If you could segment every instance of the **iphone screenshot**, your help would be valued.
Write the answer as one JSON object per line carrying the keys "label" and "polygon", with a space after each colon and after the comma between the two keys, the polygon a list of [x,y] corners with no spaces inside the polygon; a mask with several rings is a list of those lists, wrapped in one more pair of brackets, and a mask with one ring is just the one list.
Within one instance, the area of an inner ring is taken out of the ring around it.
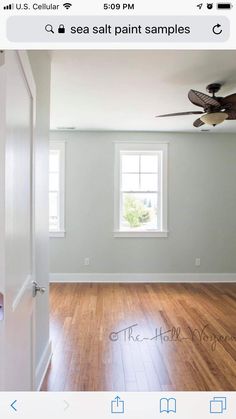
{"label": "iphone screenshot", "polygon": [[200,419],[236,419],[236,24],[236,0],[145,0],[68,0],[28,0],[24,2],[0,0],[0,418],[5,419]]}

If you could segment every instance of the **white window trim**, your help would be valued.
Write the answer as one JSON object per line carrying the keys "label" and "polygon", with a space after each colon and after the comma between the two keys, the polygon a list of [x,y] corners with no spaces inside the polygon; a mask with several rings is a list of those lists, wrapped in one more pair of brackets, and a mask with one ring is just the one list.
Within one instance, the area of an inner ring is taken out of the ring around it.
{"label": "white window trim", "polygon": [[66,141],[50,141],[49,146],[51,151],[52,150],[60,150],[60,204],[60,229],[56,231],[49,231],[49,237],[54,238],[64,238],[66,233],[65,228],[65,159],[66,145]]}
{"label": "white window trim", "polygon": [[[168,211],[168,199],[167,195],[168,175],[168,143],[152,142],[127,142],[122,141],[118,142],[115,142],[115,160],[114,171],[115,169],[114,178],[114,226],[113,237],[120,238],[164,238],[168,237],[168,227],[167,229],[168,221],[167,217]],[[119,229],[120,223],[120,183],[121,179],[120,160],[120,152],[125,151],[131,151],[163,151],[162,167],[162,171],[163,177],[161,180],[162,194],[162,201],[161,205],[162,211],[161,217],[162,223],[162,227],[160,231],[156,230],[146,231],[124,231]]]}

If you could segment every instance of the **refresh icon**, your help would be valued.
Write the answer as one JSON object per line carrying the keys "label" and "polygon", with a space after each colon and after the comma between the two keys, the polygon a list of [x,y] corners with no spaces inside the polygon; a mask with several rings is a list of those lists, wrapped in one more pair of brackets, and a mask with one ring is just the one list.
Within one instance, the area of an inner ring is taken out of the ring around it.
{"label": "refresh icon", "polygon": [[217,23],[217,24],[213,26],[212,30],[215,35],[219,35],[222,34],[223,31],[222,26],[221,24]]}

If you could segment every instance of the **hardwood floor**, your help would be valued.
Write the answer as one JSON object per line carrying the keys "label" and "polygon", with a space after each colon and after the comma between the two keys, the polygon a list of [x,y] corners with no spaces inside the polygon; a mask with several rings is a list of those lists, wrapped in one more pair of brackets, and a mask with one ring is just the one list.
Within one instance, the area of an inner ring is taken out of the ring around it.
{"label": "hardwood floor", "polygon": [[122,391],[201,390],[228,391],[236,389],[236,284],[52,284],[51,289],[51,335],[53,347],[53,358],[42,387],[43,391]]}

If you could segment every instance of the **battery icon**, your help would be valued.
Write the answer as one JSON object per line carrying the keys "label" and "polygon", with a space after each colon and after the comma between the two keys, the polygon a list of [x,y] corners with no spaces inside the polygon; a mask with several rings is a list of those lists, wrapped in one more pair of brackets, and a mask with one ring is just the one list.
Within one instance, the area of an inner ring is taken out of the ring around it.
{"label": "battery icon", "polygon": [[234,6],[230,3],[218,3],[217,6],[218,9],[230,9]]}

